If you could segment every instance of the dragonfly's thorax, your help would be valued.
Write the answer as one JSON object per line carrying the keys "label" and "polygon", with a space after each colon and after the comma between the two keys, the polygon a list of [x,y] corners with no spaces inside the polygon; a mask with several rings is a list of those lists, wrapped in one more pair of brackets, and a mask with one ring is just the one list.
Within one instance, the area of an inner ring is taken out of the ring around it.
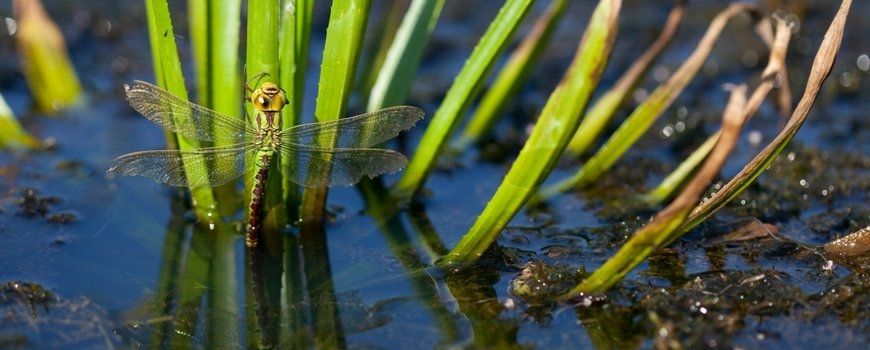
{"label": "dragonfly's thorax", "polygon": [[276,112],[266,111],[257,113],[256,120],[257,127],[255,144],[262,150],[277,150],[280,145],[281,127],[282,129],[281,119],[282,117],[281,112]]}

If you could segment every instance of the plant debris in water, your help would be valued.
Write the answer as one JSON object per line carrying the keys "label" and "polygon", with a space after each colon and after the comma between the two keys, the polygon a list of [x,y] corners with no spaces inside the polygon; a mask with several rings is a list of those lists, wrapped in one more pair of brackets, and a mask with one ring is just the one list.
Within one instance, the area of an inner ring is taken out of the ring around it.
{"label": "plant debris in water", "polygon": [[119,342],[111,328],[106,311],[85,297],[79,297],[68,299],[57,296],[39,284],[20,281],[7,281],[0,284],[0,326],[0,348],[104,348],[117,346]]}

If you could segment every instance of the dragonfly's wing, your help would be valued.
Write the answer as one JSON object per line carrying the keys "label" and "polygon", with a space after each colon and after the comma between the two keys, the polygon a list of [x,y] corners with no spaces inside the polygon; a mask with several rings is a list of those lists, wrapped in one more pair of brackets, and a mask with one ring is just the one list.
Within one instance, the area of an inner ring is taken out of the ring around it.
{"label": "dragonfly's wing", "polygon": [[358,182],[365,176],[372,178],[381,174],[398,172],[407,164],[407,159],[400,153],[388,149],[346,148],[325,149],[300,145],[281,145],[281,152],[284,156],[282,160],[290,159],[290,164],[280,164],[283,175],[291,181],[306,187],[350,186]]}
{"label": "dragonfly's wing", "polygon": [[[133,152],[118,157],[108,171],[130,176],[134,175],[147,177],[159,182],[174,186],[186,187],[207,186],[216,186],[227,183],[243,174],[245,170],[245,155],[254,149],[253,145],[240,145],[230,147],[212,148],[205,148],[193,150],[160,150]],[[194,169],[187,175],[186,168]]]}
{"label": "dragonfly's wing", "polygon": [[253,138],[253,130],[244,121],[186,101],[164,89],[149,83],[136,80],[132,86],[125,86],[128,101],[133,108],[148,119],[167,130],[192,138],[205,141],[223,140],[230,144],[240,143]]}
{"label": "dragonfly's wing", "polygon": [[409,129],[424,116],[424,112],[419,108],[410,106],[396,106],[369,113],[331,121],[298,125],[282,131],[281,136],[283,144],[292,144],[316,146],[316,141],[320,135],[330,134],[337,135],[333,148],[362,148],[371,147],[397,136],[401,131]]}

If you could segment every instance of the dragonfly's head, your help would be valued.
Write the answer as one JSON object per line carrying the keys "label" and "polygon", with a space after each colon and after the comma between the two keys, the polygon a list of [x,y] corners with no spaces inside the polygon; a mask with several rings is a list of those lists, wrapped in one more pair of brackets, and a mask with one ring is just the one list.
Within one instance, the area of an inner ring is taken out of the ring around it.
{"label": "dragonfly's head", "polygon": [[254,91],[251,95],[251,101],[257,110],[267,112],[278,112],[288,103],[285,92],[275,84],[270,82],[267,82],[262,84],[260,88]]}

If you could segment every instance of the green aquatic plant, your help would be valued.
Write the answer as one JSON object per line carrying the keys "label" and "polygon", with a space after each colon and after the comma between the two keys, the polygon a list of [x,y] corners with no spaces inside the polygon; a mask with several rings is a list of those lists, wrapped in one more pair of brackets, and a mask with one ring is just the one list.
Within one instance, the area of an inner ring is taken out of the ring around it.
{"label": "green aquatic plant", "polygon": [[539,56],[550,41],[552,34],[566,11],[568,3],[564,0],[553,0],[544,14],[539,17],[531,31],[514,51],[482,98],[474,114],[457,140],[453,142],[452,147],[461,151],[484,136],[509,105],[506,102],[515,95],[527,78]]}
{"label": "green aquatic plant", "polygon": [[69,58],[65,41],[60,30],[47,14],[40,1],[34,0],[14,0],[13,7],[17,22],[17,28],[14,32],[15,44],[22,63],[24,75],[38,109],[45,112],[56,112],[62,110],[79,102],[82,95],[81,85]]}
{"label": "green aquatic plant", "polygon": [[622,279],[632,269],[646,259],[646,257],[669,240],[685,219],[689,212],[718,173],[738,140],[746,116],[743,112],[746,104],[746,87],[742,85],[733,89],[723,117],[723,132],[712,152],[705,162],[702,168],[679,196],[653,218],[651,222],[636,231],[630,240],[621,246],[618,252],[577,286],[561,298],[570,298],[585,293],[603,292]]}
{"label": "green aquatic plant", "polygon": [[668,80],[652,92],[631,114],[605,143],[596,154],[591,157],[574,175],[555,184],[547,186],[539,192],[535,201],[548,199],[559,193],[575,188],[583,188],[593,183],[613,165],[652,125],[655,120],[667,109],[693,78],[709,55],[728,21],[735,16],[742,13],[756,11],[753,6],[741,3],[736,3],[730,5],[714,19],[692,54]]}
{"label": "green aquatic plant", "polygon": [[[352,90],[355,74],[370,9],[370,0],[337,0],[332,3],[324,47],[314,115],[315,119],[320,122],[337,120],[344,115]],[[300,218],[303,222],[307,221],[322,222],[327,193],[326,188],[306,189],[302,195]],[[331,147],[336,141],[337,135],[324,134],[313,140],[312,146]],[[329,171],[328,163],[323,170]]]}
{"label": "green aquatic plant", "polygon": [[40,144],[39,140],[30,135],[18,122],[2,95],[0,95],[0,149],[10,148],[13,149],[34,149],[38,148]]}
{"label": "green aquatic plant", "polygon": [[737,174],[719,190],[706,201],[694,209],[680,229],[680,232],[686,232],[696,226],[735,197],[753,182],[776,158],[788,144],[803,124],[819,93],[822,85],[830,73],[838,53],[842,41],[844,29],[851,4],[851,0],[843,0],[820,45],[812,65],[803,95],[792,113],[787,123],[776,137]]}
{"label": "green aquatic plant", "polygon": [[585,114],[584,118],[567,148],[566,152],[576,157],[581,156],[598,137],[608,123],[614,116],[620,107],[635,89],[651,66],[669,44],[676,34],[685,14],[686,1],[677,0],[674,7],[670,12],[660,35],[648,48],[626,71],[617,81],[612,88],[601,95]]}
{"label": "green aquatic plant", "polygon": [[579,125],[581,114],[596,86],[607,63],[615,39],[621,0],[601,0],[591,16],[589,24],[579,45],[573,61],[559,84],[550,96],[528,140],[508,173],[476,222],[460,241],[442,261],[445,265],[475,262],[497,237],[508,223],[522,207],[553,168]]}
{"label": "green aquatic plant", "polygon": [[[188,95],[175,41],[175,37],[167,1],[163,0],[146,0],[145,3],[150,42],[152,50],[152,60],[157,84],[182,101],[186,101]],[[206,224],[212,224],[219,221],[217,209],[218,203],[210,186],[191,186],[190,191],[194,210],[199,221]],[[192,152],[201,147],[199,139],[174,134],[167,130],[165,132],[168,148]],[[205,162],[202,156],[194,156],[199,166],[184,163],[183,170],[186,177],[205,177],[208,169],[203,167]]]}
{"label": "green aquatic plant", "polygon": [[496,60],[529,10],[532,0],[508,0],[502,7],[456,77],[438,109],[435,113],[414,154],[408,167],[400,179],[391,190],[393,197],[407,199],[417,192],[433,168],[447,143],[452,132],[482,85],[487,74],[494,65]]}
{"label": "green aquatic plant", "polygon": [[367,110],[372,111],[390,106],[404,103],[411,86],[425,47],[431,33],[434,29],[444,4],[444,0],[413,0],[410,5],[394,37],[382,63],[377,71],[377,77],[369,95]]}
{"label": "green aquatic plant", "polygon": [[[196,85],[195,96],[198,104],[229,116],[238,116],[243,100],[239,98],[241,86],[239,71],[239,40],[241,0],[206,1],[202,0],[188,0],[191,41]],[[229,216],[238,210],[240,202],[233,183],[214,189],[221,216]],[[218,147],[230,145],[231,140],[219,138],[209,144]],[[213,129],[220,126],[214,125],[207,125]]]}
{"label": "green aquatic plant", "polygon": [[791,34],[791,25],[783,20],[779,21],[768,67],[765,69],[763,81],[747,102],[737,103],[738,107],[730,102],[725,114],[722,131],[714,148],[699,172],[673,202],[655,216],[651,222],[635,232],[631,239],[620,248],[618,252],[576,287],[560,298],[567,299],[587,293],[604,292],[618,282],[632,269],[642,262],[653,250],[668,244],[687,232],[725,204],[753,182],[770,164],[788,143],[804,121],[832,67],[839,49],[851,1],[844,0],[824,37],[814,61],[804,94],[786,125],[773,141],[744,167],[741,171],[709,198],[696,205],[707,186],[718,171],[739,135],[739,128],[749,116],[756,112],[770,89],[777,75],[784,73],[786,48]]}

